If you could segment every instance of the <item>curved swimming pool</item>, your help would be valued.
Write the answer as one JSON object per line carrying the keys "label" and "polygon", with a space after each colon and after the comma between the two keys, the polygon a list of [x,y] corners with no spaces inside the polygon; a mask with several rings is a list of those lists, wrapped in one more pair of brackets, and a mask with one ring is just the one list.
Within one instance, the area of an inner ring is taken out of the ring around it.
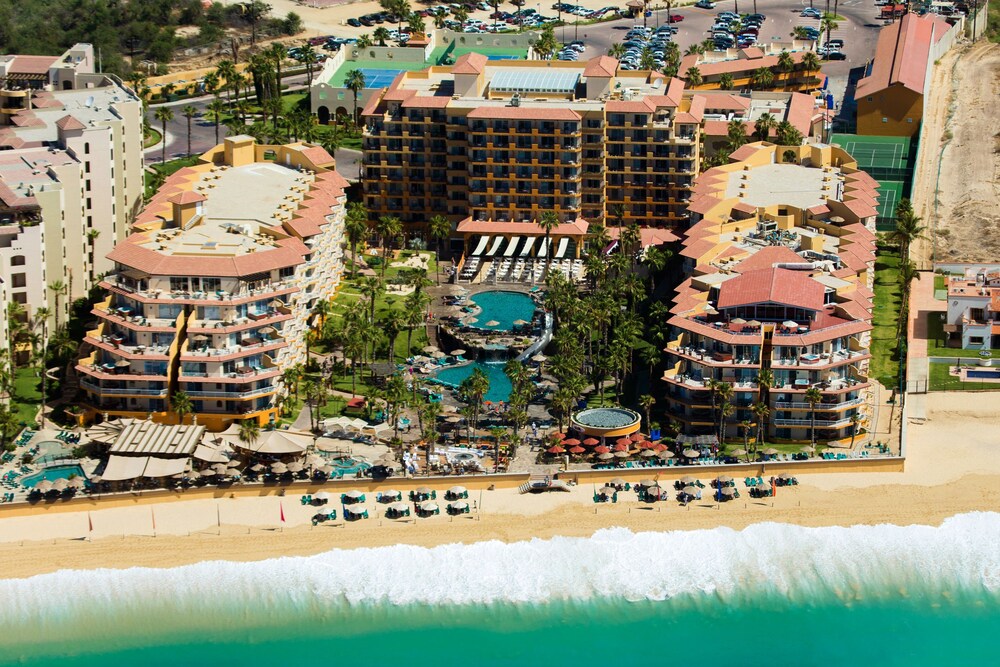
{"label": "curved swimming pool", "polygon": [[86,479],[83,469],[77,464],[68,465],[52,466],[35,473],[22,477],[19,481],[23,486],[32,488],[40,482],[46,480],[53,482],[59,479],[68,479],[72,476]]}
{"label": "curved swimming pool", "polygon": [[[535,303],[530,296],[518,292],[496,290],[479,292],[468,299],[482,310],[476,317],[477,321],[475,326],[479,328],[501,331],[513,330],[515,321],[522,320],[530,322],[533,318],[536,307]],[[492,327],[489,322],[496,322]]]}
{"label": "curved swimming pool", "polygon": [[513,386],[504,371],[505,362],[495,363],[488,363],[474,362],[463,366],[443,369],[437,373],[436,378],[447,386],[456,388],[478,368],[484,372],[489,380],[490,387],[484,398],[485,401],[495,402],[508,401]]}

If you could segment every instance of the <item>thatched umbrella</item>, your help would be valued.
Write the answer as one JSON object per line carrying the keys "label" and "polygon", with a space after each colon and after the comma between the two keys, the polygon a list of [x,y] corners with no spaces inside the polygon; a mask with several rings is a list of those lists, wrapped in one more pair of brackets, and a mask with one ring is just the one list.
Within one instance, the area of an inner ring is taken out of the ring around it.
{"label": "thatched umbrella", "polygon": [[254,472],[259,472],[264,471],[265,467],[262,463],[257,463],[250,467],[250,470]]}
{"label": "thatched umbrella", "polygon": [[697,458],[701,455],[697,450],[691,449],[686,449],[682,452],[685,458]]}
{"label": "thatched umbrella", "polygon": [[52,484],[52,489],[56,491],[63,491],[67,489],[69,485],[69,481],[65,478],[61,478],[56,480]]}
{"label": "thatched umbrella", "polygon": [[219,463],[212,466],[212,470],[219,475],[227,475],[229,472],[229,466],[223,463]]}
{"label": "thatched umbrella", "polygon": [[645,449],[641,451],[640,456],[647,458],[655,457],[657,454],[654,450],[650,449]]}
{"label": "thatched umbrella", "polygon": [[778,449],[772,448],[768,448],[762,451],[762,453],[766,455],[774,455],[779,453]]}
{"label": "thatched umbrella", "polygon": [[745,319],[737,317],[729,321],[733,324],[742,325],[742,324],[746,324],[747,321]]}
{"label": "thatched umbrella", "polygon": [[681,483],[685,485],[691,485],[697,483],[697,479],[691,476],[685,476],[680,479]]}
{"label": "thatched umbrella", "polygon": [[663,450],[655,454],[660,459],[666,460],[675,457],[672,451],[667,450]]}
{"label": "thatched umbrella", "polygon": [[335,468],[330,465],[326,465],[316,469],[323,474],[328,476],[334,472]]}
{"label": "thatched umbrella", "polygon": [[486,323],[486,326],[491,327],[498,326],[500,323],[496,320],[491,320]]}
{"label": "thatched umbrella", "polygon": [[618,490],[613,486],[605,486],[598,490],[599,495],[610,496],[615,494]]}
{"label": "thatched umbrella", "polygon": [[618,452],[614,452],[614,456],[617,458],[627,458],[631,455],[628,451],[616,451]]}
{"label": "thatched umbrella", "polygon": [[289,471],[287,467],[284,463],[280,462],[275,462],[270,467],[272,473],[278,474],[282,474]]}
{"label": "thatched umbrella", "polygon": [[227,467],[231,469],[240,467],[242,464],[241,460],[236,459],[232,459],[227,462]]}
{"label": "thatched umbrella", "polygon": [[53,489],[53,482],[47,479],[43,479],[34,486],[33,489],[42,493],[47,493]]}
{"label": "thatched umbrella", "polygon": [[698,487],[690,486],[685,486],[682,490],[684,494],[695,495],[699,492]]}
{"label": "thatched umbrella", "polygon": [[81,489],[85,487],[85,480],[81,477],[76,477],[68,480],[68,488]]}
{"label": "thatched umbrella", "polygon": [[467,353],[468,352],[464,349],[458,348],[460,349],[455,349],[451,351],[451,355],[454,356],[459,356],[463,355]]}
{"label": "thatched umbrella", "polygon": [[728,483],[733,482],[733,478],[731,476],[725,475],[721,475],[716,478],[717,483],[718,482],[723,483]]}
{"label": "thatched umbrella", "polygon": [[431,354],[440,350],[439,349],[438,347],[433,345],[429,345],[422,348],[422,351],[426,354]]}
{"label": "thatched umbrella", "polygon": [[295,461],[285,465],[287,469],[290,472],[296,473],[304,470],[306,466],[301,462]]}
{"label": "thatched umbrella", "polygon": [[607,483],[607,484],[611,486],[619,488],[624,487],[627,482],[622,478],[614,478]]}
{"label": "thatched umbrella", "polygon": [[742,448],[737,448],[730,453],[734,456],[742,456],[747,454],[746,450]]}
{"label": "thatched umbrella", "polygon": [[645,479],[640,481],[638,485],[644,487],[651,487],[656,485],[658,483],[654,480],[650,479]]}
{"label": "thatched umbrella", "polygon": [[600,460],[609,460],[615,458],[614,454],[610,452],[599,453],[598,458]]}
{"label": "thatched umbrella", "polygon": [[728,497],[733,497],[736,493],[736,489],[733,487],[725,487],[720,490],[721,494]]}

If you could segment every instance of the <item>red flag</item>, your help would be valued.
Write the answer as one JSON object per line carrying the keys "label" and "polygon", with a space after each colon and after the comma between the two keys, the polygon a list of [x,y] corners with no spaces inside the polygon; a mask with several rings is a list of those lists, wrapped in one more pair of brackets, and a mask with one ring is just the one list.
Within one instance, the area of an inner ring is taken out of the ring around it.
{"label": "red flag", "polygon": [[89,532],[93,533],[93,528],[92,517],[90,512],[88,512],[88,524]]}
{"label": "red flag", "polygon": [[156,530],[155,519],[155,514],[153,509],[151,506],[151,517],[152,527],[154,531]]}
{"label": "red flag", "polygon": [[285,517],[283,510],[283,504],[279,502],[280,516],[280,520],[283,524],[284,523],[286,522]]}

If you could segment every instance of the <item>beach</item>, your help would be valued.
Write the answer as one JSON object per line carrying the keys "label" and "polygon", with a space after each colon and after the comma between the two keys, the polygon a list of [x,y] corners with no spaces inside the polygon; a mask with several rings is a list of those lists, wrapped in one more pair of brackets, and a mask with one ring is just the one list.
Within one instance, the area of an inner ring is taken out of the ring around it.
{"label": "beach", "polygon": [[[512,542],[557,536],[586,537],[603,528],[624,527],[636,532],[708,529],[720,527],[739,529],[760,522],[779,522],[811,527],[889,524],[937,525],[957,513],[1000,510],[1000,459],[994,455],[1000,440],[1000,417],[995,412],[995,400],[987,394],[952,393],[929,396],[927,421],[908,424],[907,461],[903,473],[833,473],[801,475],[797,488],[779,488],[776,498],[751,499],[739,479],[740,499],[720,505],[707,498],[681,507],[676,501],[640,504],[633,492],[620,492],[618,504],[594,504],[592,484],[577,485],[570,492],[520,496],[516,489],[470,490],[469,502],[477,507],[468,515],[388,520],[371,493],[365,504],[372,517],[358,522],[310,525],[317,508],[302,505],[297,494],[140,503],[128,498],[103,509],[36,513],[0,519],[0,554],[6,562],[2,577],[17,578],[66,569],[149,567],[165,568],[211,560],[254,561],[285,556],[307,556],[331,550],[406,544],[425,546],[493,540]],[[713,476],[688,471],[707,485]],[[435,484],[442,509],[445,486]],[[325,508],[341,509],[338,499]]]}

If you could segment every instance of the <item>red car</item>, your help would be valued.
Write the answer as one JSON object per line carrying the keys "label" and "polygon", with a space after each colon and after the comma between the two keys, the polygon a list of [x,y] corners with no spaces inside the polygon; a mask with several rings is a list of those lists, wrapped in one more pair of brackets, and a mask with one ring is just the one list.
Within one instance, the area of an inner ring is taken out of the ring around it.
{"label": "red car", "polygon": [[673,14],[668,16],[668,23],[675,23],[680,22],[684,20],[684,16],[679,14]]}

